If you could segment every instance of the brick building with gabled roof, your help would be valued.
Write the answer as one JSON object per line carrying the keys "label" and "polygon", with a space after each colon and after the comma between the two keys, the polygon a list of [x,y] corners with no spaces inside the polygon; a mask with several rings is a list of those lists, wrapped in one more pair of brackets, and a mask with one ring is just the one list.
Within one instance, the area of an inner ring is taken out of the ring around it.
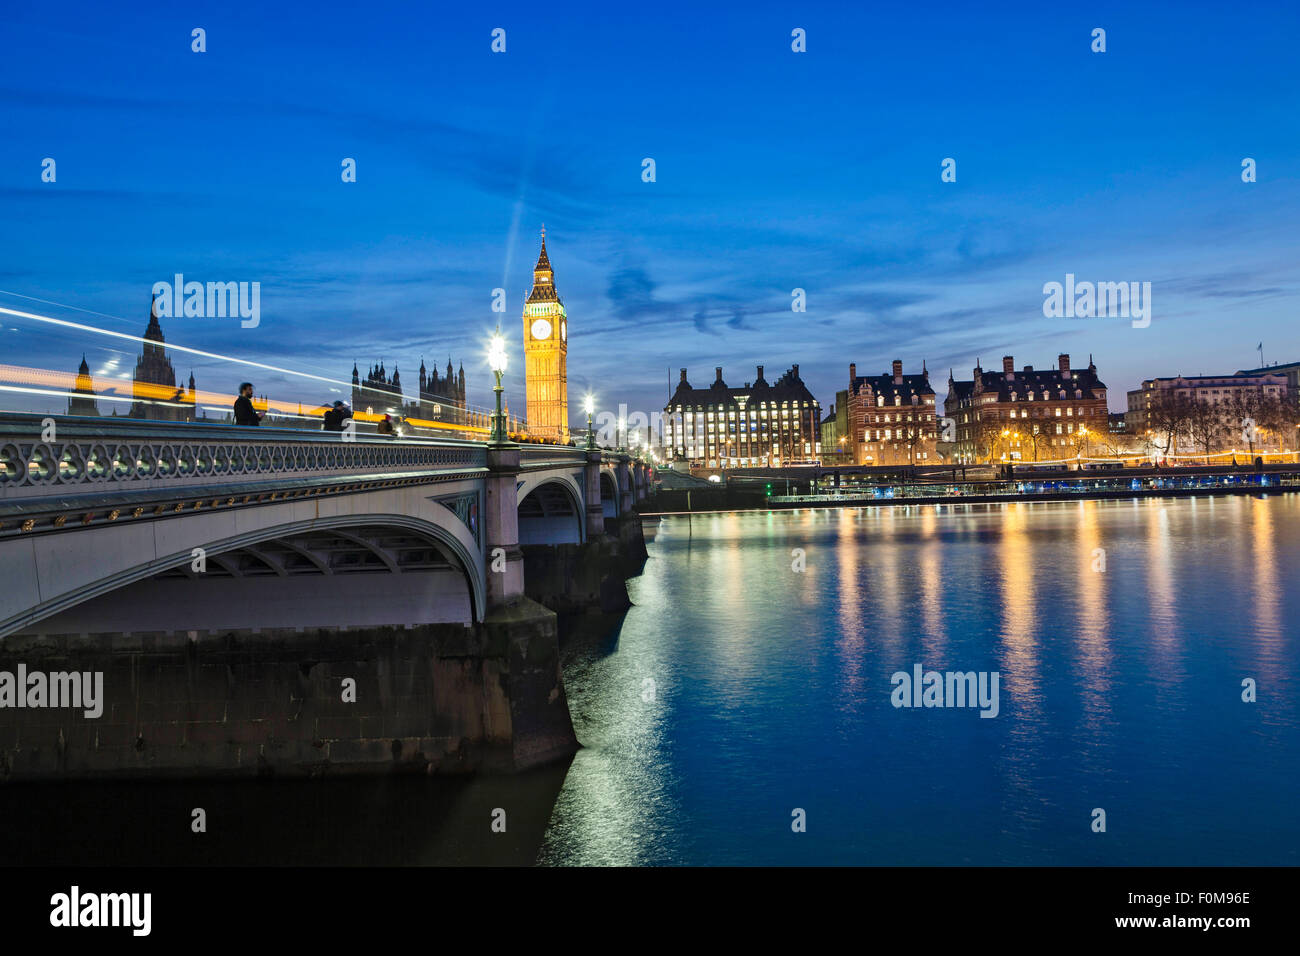
{"label": "brick building with gabled roof", "polygon": [[936,398],[923,361],[921,373],[904,374],[902,360],[893,360],[891,373],[871,376],[857,376],[855,363],[849,365],[848,416],[853,464],[882,465],[924,464],[936,462]]}
{"label": "brick building with gabled roof", "polygon": [[1104,436],[1110,431],[1106,386],[1101,382],[1090,355],[1088,368],[1072,371],[1069,354],[1060,354],[1056,367],[1036,370],[1029,364],[1017,373],[1012,356],[1004,356],[1002,371],[984,371],[977,362],[971,381],[955,381],[950,370],[948,395],[944,404],[945,416],[955,424],[954,460],[960,463],[995,460],[1028,461],[1069,459],[1087,451],[1089,434]]}

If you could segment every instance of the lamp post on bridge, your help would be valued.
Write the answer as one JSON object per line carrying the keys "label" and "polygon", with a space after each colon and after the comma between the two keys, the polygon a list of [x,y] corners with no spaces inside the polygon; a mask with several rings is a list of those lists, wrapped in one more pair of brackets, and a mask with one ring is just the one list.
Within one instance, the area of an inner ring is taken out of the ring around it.
{"label": "lamp post on bridge", "polygon": [[584,398],[584,406],[587,416],[587,430],[586,447],[589,452],[596,448],[592,422],[592,416],[594,409],[594,397],[589,391]]}
{"label": "lamp post on bridge", "polygon": [[507,444],[507,435],[502,404],[503,389],[502,377],[507,368],[508,360],[505,344],[498,327],[497,332],[489,339],[488,360],[495,377],[494,391],[495,395],[495,409],[489,442],[495,445]]}
{"label": "lamp post on bridge", "polygon": [[517,491],[521,451],[520,446],[509,440],[503,405],[502,377],[508,365],[506,344],[498,328],[488,342],[488,363],[494,374],[495,409],[492,415],[491,433],[486,449],[487,473],[485,477],[483,526],[487,553],[504,558],[504,567],[494,566],[485,578],[489,618],[497,609],[516,606],[524,596],[524,579],[523,556],[519,540]]}

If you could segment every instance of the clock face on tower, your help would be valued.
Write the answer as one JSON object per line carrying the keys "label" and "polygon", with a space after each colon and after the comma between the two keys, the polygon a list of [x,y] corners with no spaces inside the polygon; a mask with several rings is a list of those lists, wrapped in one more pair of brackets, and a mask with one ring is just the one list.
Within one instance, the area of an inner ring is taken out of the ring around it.
{"label": "clock face on tower", "polygon": [[562,342],[567,342],[567,321],[562,320],[560,326],[561,334],[561,338]]}
{"label": "clock face on tower", "polygon": [[533,338],[539,340],[544,340],[550,337],[551,331],[551,326],[548,320],[543,318],[539,318],[532,323],[531,332]]}

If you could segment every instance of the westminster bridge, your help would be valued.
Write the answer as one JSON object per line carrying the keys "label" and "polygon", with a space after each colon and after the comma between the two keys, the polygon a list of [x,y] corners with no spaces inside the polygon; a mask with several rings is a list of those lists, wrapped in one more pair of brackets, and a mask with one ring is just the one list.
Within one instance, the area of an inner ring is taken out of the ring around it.
{"label": "westminster bridge", "polygon": [[123,773],[305,772],[393,765],[415,769],[518,769],[571,751],[575,745],[559,672],[554,611],[598,603],[616,573],[645,554],[635,510],[651,491],[652,469],[627,455],[558,445],[429,440],[221,425],[5,414],[0,419],[0,671],[103,672],[108,707],[98,719],[70,709],[0,710],[0,776],[74,776]]}

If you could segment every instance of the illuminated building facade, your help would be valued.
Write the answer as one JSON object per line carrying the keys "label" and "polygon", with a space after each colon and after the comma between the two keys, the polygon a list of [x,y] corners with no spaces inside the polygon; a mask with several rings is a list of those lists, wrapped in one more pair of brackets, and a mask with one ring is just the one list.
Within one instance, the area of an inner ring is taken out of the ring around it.
{"label": "illuminated building facade", "polygon": [[1101,382],[1091,356],[1087,369],[1072,371],[1069,354],[1060,354],[1056,368],[1034,370],[1029,364],[1017,373],[1012,356],[1005,356],[1001,372],[985,371],[977,363],[970,381],[955,381],[950,372],[949,393],[945,401],[945,416],[954,421],[956,444],[954,453],[957,463],[973,463],[977,461],[1043,461],[1073,458],[1088,446],[1088,435],[1109,435],[1110,425],[1105,384]]}
{"label": "illuminated building facade", "polygon": [[[1295,414],[1287,414],[1295,406],[1287,373],[1279,368],[1275,373],[1265,369],[1249,370],[1221,376],[1177,376],[1146,379],[1137,390],[1128,391],[1125,418],[1128,433],[1140,441],[1148,441],[1171,454],[1189,456],[1203,452],[1207,436],[1215,450],[1242,448],[1274,452],[1293,447]],[[1210,413],[1197,430],[1192,423],[1201,417],[1193,408]],[[1246,438],[1243,426],[1250,420],[1255,424]],[[1161,404],[1184,402],[1162,411]]]}
{"label": "illuminated building facade", "polygon": [[545,245],[545,231],[543,227],[540,254],[534,269],[534,282],[523,311],[526,403],[525,415],[529,437],[567,444],[570,438],[567,397],[567,313],[554,285],[554,276]]}
{"label": "illuminated building facade", "polygon": [[852,459],[853,464],[882,465],[930,464],[936,463],[936,395],[930,384],[924,362],[920,373],[904,374],[902,360],[893,360],[891,373],[872,376],[857,376],[855,364],[850,364],[850,386],[848,392],[848,418]]}
{"label": "illuminated building facade", "polygon": [[825,464],[852,464],[852,448],[849,443],[851,435],[848,418],[848,390],[842,390],[836,393],[835,401],[820,425],[821,459]]}
{"label": "illuminated building facade", "polygon": [[666,449],[673,458],[708,468],[792,465],[817,459],[821,453],[819,404],[799,377],[799,365],[795,365],[773,384],[765,381],[763,366],[757,366],[757,379],[741,388],[729,388],[722,379],[722,367],[715,367],[716,379],[709,388],[692,388],[684,367],[677,387],[664,411]]}

